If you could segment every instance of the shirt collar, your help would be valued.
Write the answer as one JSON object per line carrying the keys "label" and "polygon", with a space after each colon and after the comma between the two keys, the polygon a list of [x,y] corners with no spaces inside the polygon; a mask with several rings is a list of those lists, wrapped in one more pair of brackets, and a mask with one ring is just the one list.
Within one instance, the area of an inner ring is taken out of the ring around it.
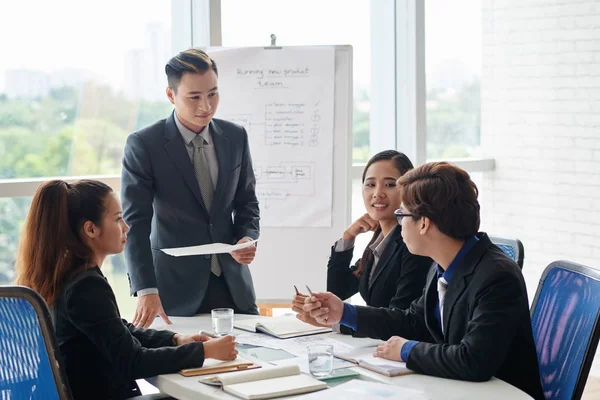
{"label": "shirt collar", "polygon": [[400,225],[396,225],[392,230],[390,230],[386,236],[384,236],[382,231],[377,238],[369,247],[378,258],[380,258],[385,248],[389,242],[392,235],[391,236],[392,232]]}
{"label": "shirt collar", "polygon": [[[179,119],[175,111],[174,116],[176,125],[186,145],[190,145],[191,141],[198,135],[183,125],[183,123]],[[211,144],[211,136],[209,130],[209,125],[208,125],[198,134],[202,136],[207,144]]]}
{"label": "shirt collar", "polygon": [[479,240],[476,235],[466,241],[448,267],[445,271],[438,264],[438,279],[443,276],[445,280],[449,283],[454,273],[458,267],[462,262],[467,253],[472,249]]}

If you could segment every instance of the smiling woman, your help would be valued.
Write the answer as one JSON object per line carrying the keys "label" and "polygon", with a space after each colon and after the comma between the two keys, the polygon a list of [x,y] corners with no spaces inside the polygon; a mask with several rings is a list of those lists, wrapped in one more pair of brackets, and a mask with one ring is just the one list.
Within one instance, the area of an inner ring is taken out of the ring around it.
{"label": "smiling woman", "polygon": [[[411,161],[404,154],[394,150],[387,150],[377,154],[370,159],[364,170],[362,180],[362,193],[364,206],[367,212],[351,224],[344,232],[341,239],[334,244],[328,265],[327,280],[327,290],[345,299],[359,292],[368,306],[383,307],[405,309],[421,294],[431,260],[426,257],[415,256],[409,253],[403,242],[401,227],[397,225],[395,211],[400,205],[400,194],[396,187],[396,180],[413,168]],[[355,239],[360,235],[367,232],[373,232],[373,236],[357,263],[351,267]],[[306,296],[299,294],[294,297],[294,310],[298,312],[299,318],[307,322],[317,324],[301,308]],[[343,333],[352,333],[343,328]]]}

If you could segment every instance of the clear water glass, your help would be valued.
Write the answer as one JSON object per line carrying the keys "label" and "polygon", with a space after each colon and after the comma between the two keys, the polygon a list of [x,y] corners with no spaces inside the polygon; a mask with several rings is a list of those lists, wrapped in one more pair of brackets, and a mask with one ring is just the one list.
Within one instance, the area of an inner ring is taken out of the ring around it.
{"label": "clear water glass", "polygon": [[227,335],[232,334],[233,330],[234,322],[234,313],[233,309],[229,308],[218,308],[211,311],[213,331],[218,336],[223,336]]}
{"label": "clear water glass", "polygon": [[333,367],[333,345],[316,344],[307,346],[308,352],[309,371],[315,378],[323,378],[328,376],[332,373]]}

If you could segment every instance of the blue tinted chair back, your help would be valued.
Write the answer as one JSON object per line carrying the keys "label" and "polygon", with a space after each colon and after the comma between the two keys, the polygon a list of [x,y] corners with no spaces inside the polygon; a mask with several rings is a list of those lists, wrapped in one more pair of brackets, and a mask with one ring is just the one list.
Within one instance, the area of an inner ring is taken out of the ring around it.
{"label": "blue tinted chair back", "polygon": [[524,247],[522,243],[519,239],[513,238],[504,238],[500,237],[490,236],[490,240],[518,264],[521,269],[523,268],[524,260]]}
{"label": "blue tinted chair back", "polygon": [[55,400],[71,400],[72,398],[64,373],[48,308],[44,300],[34,291],[29,288],[20,286],[0,286],[0,399]]}
{"label": "blue tinted chair back", "polygon": [[592,268],[566,261],[557,261],[550,264],[545,270],[540,280],[531,310],[533,331],[540,368],[541,383],[546,399],[581,399],[600,336],[599,314],[600,306],[600,271]]}

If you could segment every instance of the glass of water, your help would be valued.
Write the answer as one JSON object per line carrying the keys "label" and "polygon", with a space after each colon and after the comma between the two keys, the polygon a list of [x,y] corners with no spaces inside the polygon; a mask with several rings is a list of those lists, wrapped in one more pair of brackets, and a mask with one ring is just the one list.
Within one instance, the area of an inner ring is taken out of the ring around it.
{"label": "glass of water", "polygon": [[308,354],[309,370],[312,375],[317,378],[323,378],[329,376],[333,369],[333,345],[317,344],[308,346]]}
{"label": "glass of water", "polygon": [[211,310],[213,330],[216,336],[223,336],[231,334],[233,332],[234,318],[234,313],[233,309],[229,308],[219,308]]}

